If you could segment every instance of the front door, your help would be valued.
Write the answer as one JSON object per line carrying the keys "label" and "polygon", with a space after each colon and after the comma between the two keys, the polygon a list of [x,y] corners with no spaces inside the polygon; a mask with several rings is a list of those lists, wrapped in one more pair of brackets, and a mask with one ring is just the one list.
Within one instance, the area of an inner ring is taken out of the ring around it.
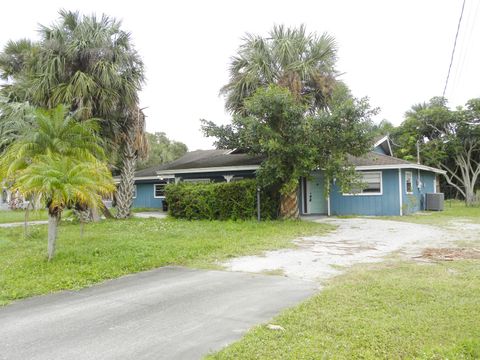
{"label": "front door", "polygon": [[304,199],[306,202],[306,214],[327,214],[327,203],[326,199],[324,195],[324,181],[322,175],[316,175],[311,178],[306,180],[305,185],[305,189]]}

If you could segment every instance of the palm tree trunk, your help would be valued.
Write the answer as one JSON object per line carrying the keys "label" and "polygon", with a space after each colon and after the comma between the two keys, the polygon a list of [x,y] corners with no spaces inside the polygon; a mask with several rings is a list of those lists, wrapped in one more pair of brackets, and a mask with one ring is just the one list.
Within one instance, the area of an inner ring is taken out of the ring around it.
{"label": "palm tree trunk", "polygon": [[117,218],[122,219],[130,217],[131,213],[131,208],[133,203],[134,185],[134,177],[137,157],[134,149],[132,136],[129,135],[124,147],[123,160],[123,166],[121,172],[119,185],[116,196],[117,206]]}
{"label": "palm tree trunk", "polygon": [[50,261],[54,256],[56,248],[57,231],[60,218],[60,213],[58,212],[51,213],[49,210],[48,219],[48,261]]}
{"label": "palm tree trunk", "polygon": [[103,204],[101,204],[100,209],[103,215],[107,219],[113,219],[113,216],[109,209]]}
{"label": "palm tree trunk", "polygon": [[297,192],[297,187],[290,192],[291,193],[285,194],[281,194],[280,199],[280,217],[283,219],[298,219],[299,217],[298,201]]}
{"label": "palm tree trunk", "polygon": [[28,234],[28,227],[29,213],[30,203],[29,203],[26,208],[25,212],[24,223],[24,237],[26,238]]}

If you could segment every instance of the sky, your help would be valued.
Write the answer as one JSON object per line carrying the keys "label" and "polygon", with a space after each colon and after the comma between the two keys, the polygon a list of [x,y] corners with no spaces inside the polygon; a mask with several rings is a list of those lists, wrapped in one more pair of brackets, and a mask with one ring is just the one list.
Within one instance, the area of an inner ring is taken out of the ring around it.
{"label": "sky", "polygon": [[[401,123],[405,112],[413,105],[442,95],[463,0],[424,0],[380,1],[268,0],[218,1],[208,0],[176,1],[45,0],[41,1],[9,1],[2,5],[2,14],[0,22],[0,49],[8,40],[24,38],[37,39],[38,24],[50,24],[58,18],[58,10],[62,8],[88,14],[106,14],[122,20],[124,30],[131,32],[133,41],[145,64],[147,81],[140,95],[141,104],[147,116],[147,132],[162,131],[171,139],[185,143],[190,150],[212,148],[213,139],[202,137],[199,119],[211,120],[219,124],[228,124],[231,117],[224,109],[224,99],[219,96],[219,89],[228,82],[228,66],[247,32],[266,36],[275,23],[293,27],[304,23],[308,32],[327,33],[335,37],[338,48],[337,69],[356,97],[369,97],[371,105],[381,110],[374,120],[386,119],[397,125]],[[480,28],[478,24],[480,0],[466,0],[465,8],[449,82],[445,95],[451,107],[462,105],[470,98],[480,97]]]}

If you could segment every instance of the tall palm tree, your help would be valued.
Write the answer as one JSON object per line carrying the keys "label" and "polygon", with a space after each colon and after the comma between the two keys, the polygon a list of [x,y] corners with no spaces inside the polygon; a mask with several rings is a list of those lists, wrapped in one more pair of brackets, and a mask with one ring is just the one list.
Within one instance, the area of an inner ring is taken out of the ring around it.
{"label": "tall palm tree", "polygon": [[[336,57],[336,45],[333,37],[325,33],[320,36],[313,34],[307,34],[304,25],[297,28],[286,28],[281,25],[273,28],[268,37],[247,34],[236,55],[232,59],[230,67],[230,80],[220,91],[226,98],[226,109],[232,113],[243,115],[245,111],[245,99],[251,97],[257,89],[273,84],[288,88],[295,99],[306,106],[310,113],[327,110],[335,86],[337,73],[335,69]],[[281,195],[280,213],[283,218],[298,217],[297,188],[290,193]]]}
{"label": "tall palm tree", "polygon": [[311,111],[327,108],[335,83],[336,72],[335,68],[337,48],[333,37],[325,33],[320,36],[314,34],[307,34],[304,25],[297,28],[286,28],[282,25],[274,26],[268,37],[249,34],[245,36],[236,56],[232,57],[230,68],[230,80],[221,90],[221,94],[226,96],[226,109],[233,113],[241,113],[244,109],[244,100],[252,95],[260,87],[265,87],[271,84],[276,84],[288,88],[295,98],[309,105]]}
{"label": "tall palm tree", "polygon": [[[61,10],[59,21],[53,25],[40,27],[40,41],[34,43],[24,40],[8,43],[0,57],[0,77],[8,82],[1,88],[0,92],[12,101],[21,102],[28,101],[34,106],[52,108],[60,104],[67,104],[70,110],[76,113],[79,120],[85,120],[93,117],[101,119],[101,135],[108,143],[112,153],[126,153],[118,150],[126,146],[125,141],[133,133],[138,137],[132,144],[145,144],[143,123],[136,116],[138,112],[138,93],[144,81],[144,69],[142,60],[134,48],[129,34],[121,29],[121,22],[104,15],[99,18],[95,16],[80,16],[78,12]],[[135,158],[123,158],[123,167],[130,167],[137,157],[145,154],[145,147],[133,147]],[[131,207],[131,202],[124,205]]]}
{"label": "tall palm tree", "polygon": [[102,195],[111,194],[115,188],[111,174],[106,164],[94,160],[88,161],[81,161],[71,156],[61,156],[57,154],[49,153],[35,158],[33,162],[19,172],[14,187],[26,196],[33,195],[38,196],[48,209],[48,260],[52,259],[55,253],[58,226],[63,210],[68,207],[79,206],[93,208],[98,208],[102,202]]}

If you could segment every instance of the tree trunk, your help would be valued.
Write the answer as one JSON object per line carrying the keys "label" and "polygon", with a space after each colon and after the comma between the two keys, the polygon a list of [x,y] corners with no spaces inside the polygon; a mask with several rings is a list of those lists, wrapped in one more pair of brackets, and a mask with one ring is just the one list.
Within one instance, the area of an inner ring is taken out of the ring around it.
{"label": "tree trunk", "polygon": [[113,216],[108,208],[103,204],[100,207],[101,213],[102,211],[103,217],[104,215],[106,219],[113,219]]}
{"label": "tree trunk", "polygon": [[134,150],[133,141],[133,134],[129,135],[124,147],[123,158],[123,166],[121,172],[120,184],[119,185],[116,196],[117,208],[117,218],[122,219],[130,217],[131,213],[131,208],[133,203],[134,185],[134,177],[137,157]]}
{"label": "tree trunk", "polygon": [[465,195],[466,206],[473,206],[477,205],[477,201],[473,186],[466,188],[466,197]]}
{"label": "tree trunk", "polygon": [[298,219],[299,217],[298,201],[297,194],[297,190],[296,188],[287,194],[281,194],[280,199],[280,217],[283,219]]}
{"label": "tree trunk", "polygon": [[91,208],[89,211],[89,213],[90,217],[93,222],[99,222],[100,220],[100,216],[97,208]]}
{"label": "tree trunk", "polygon": [[24,237],[26,238],[28,234],[28,228],[29,212],[30,204],[28,204],[25,210],[24,227]]}
{"label": "tree trunk", "polygon": [[60,218],[60,213],[58,212],[51,214],[49,211],[48,220],[48,261],[50,261],[54,256],[56,248],[57,231]]}

